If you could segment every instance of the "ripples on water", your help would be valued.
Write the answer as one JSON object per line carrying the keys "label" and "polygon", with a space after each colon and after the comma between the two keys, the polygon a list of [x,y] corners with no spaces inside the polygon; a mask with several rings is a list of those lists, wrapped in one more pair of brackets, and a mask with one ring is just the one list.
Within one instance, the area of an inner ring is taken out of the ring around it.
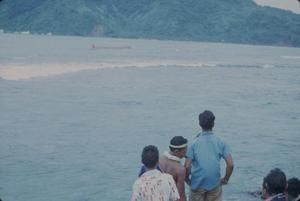
{"label": "ripples on water", "polygon": [[[98,62],[102,59],[107,61],[116,58],[119,62],[124,60],[171,61],[175,59],[190,60],[201,63],[216,64],[208,66],[155,66],[144,68],[133,67],[92,70],[47,77],[39,77],[21,80],[0,80],[1,109],[0,118],[0,196],[5,201],[30,200],[34,201],[49,200],[81,201],[104,200],[118,201],[129,200],[132,185],[137,176],[140,165],[140,152],[145,145],[156,144],[162,152],[167,149],[170,138],[176,135],[182,135],[192,140],[199,130],[197,120],[198,113],[205,109],[211,109],[216,115],[216,133],[231,145],[236,166],[230,185],[224,187],[224,200],[257,200],[246,193],[260,188],[263,177],[274,167],[282,168],[289,177],[296,176],[300,177],[299,147],[300,111],[299,97],[300,91],[300,70],[297,58],[300,54],[300,49],[182,42],[169,42],[134,40],[97,39],[97,43],[129,44],[132,48],[120,51],[110,49],[96,53],[89,49],[92,39],[49,37],[9,36],[0,35],[1,43],[5,45],[4,40],[23,41],[24,51],[13,45],[7,53],[0,47],[0,58],[7,58],[0,64],[0,69],[13,61],[8,58],[36,58],[24,61],[26,64],[53,61],[58,57],[59,62],[81,61]],[[59,41],[61,49],[57,53],[46,48],[47,44]],[[26,44],[36,40],[43,44],[30,46]],[[40,61],[35,55],[37,50],[42,57]],[[69,45],[78,49],[67,51]],[[292,59],[280,55],[294,55]]]}

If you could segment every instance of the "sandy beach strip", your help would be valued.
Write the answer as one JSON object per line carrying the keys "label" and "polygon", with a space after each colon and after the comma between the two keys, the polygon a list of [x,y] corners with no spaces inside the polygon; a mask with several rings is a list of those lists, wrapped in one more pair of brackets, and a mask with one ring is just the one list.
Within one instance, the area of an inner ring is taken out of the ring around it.
{"label": "sandy beach strip", "polygon": [[51,63],[29,64],[12,64],[0,65],[0,78],[7,80],[15,80],[28,79],[36,77],[40,77],[55,76],[67,73],[78,72],[84,70],[94,70],[106,68],[116,68],[135,67],[139,68],[159,66],[180,66],[184,67],[188,66],[193,67],[210,66],[214,66],[209,64],[202,64],[198,62],[174,61],[153,61],[149,62],[137,61],[132,61],[130,62],[127,61],[123,62],[119,62],[97,63]]}

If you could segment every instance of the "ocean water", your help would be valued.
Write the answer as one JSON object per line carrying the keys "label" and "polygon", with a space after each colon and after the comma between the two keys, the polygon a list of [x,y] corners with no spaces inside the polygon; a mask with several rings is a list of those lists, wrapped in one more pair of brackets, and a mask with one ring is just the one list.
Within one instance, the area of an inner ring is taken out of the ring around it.
{"label": "ocean water", "polygon": [[[212,110],[216,116],[215,134],[225,140],[231,147],[235,164],[235,169],[229,184],[224,187],[224,200],[230,201],[243,200],[260,200],[251,196],[246,192],[260,189],[263,177],[273,168],[277,167],[282,169],[288,177],[300,177],[300,48],[292,48],[209,43],[93,38],[21,35],[13,34],[0,34],[0,196],[3,201],[19,201],[23,200],[40,201],[62,200],[67,201],[122,201],[130,199],[132,185],[136,178],[140,167],[140,154],[143,147],[150,144],[157,145],[161,153],[166,150],[170,139],[176,135],[182,135],[191,141],[200,130],[197,122],[198,114],[206,109]],[[55,73],[45,77],[44,71]],[[222,172],[224,172],[224,162],[222,162]],[[92,65],[93,69],[87,68]]]}

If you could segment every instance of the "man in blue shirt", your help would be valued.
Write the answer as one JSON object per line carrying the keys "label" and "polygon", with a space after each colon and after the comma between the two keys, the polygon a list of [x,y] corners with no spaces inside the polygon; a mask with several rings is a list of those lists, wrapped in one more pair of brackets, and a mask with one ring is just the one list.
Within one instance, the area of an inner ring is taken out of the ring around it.
{"label": "man in blue shirt", "polygon": [[[215,116],[211,111],[205,111],[199,114],[199,124],[202,128],[202,132],[196,137],[190,146],[188,146],[187,157],[188,157],[185,163],[185,166],[187,170],[187,182],[190,186],[191,190],[190,201],[222,201],[222,185],[227,184],[233,171],[234,164],[229,146],[225,143],[218,137],[214,135],[212,130],[214,126]],[[220,167],[220,160],[222,157],[226,163],[226,169],[225,176],[221,178]]]}

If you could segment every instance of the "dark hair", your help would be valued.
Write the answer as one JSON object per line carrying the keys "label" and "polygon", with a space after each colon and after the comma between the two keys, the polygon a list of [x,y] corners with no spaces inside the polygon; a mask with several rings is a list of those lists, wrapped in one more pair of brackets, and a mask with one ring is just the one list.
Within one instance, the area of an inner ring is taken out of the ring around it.
{"label": "dark hair", "polygon": [[275,168],[270,171],[266,177],[264,177],[263,182],[263,186],[266,190],[269,195],[272,195],[282,193],[285,191],[287,183],[286,177],[285,173],[278,168]]}
{"label": "dark hair", "polygon": [[214,127],[214,123],[215,117],[213,113],[211,111],[205,110],[205,111],[199,114],[199,123],[202,129],[205,130],[210,130]]}
{"label": "dark hair", "polygon": [[[170,145],[178,146],[182,145],[187,144],[188,140],[185,138],[181,136],[177,136],[173,137],[170,141]],[[185,148],[187,147],[179,148],[169,147],[171,151],[180,150]]]}
{"label": "dark hair", "polygon": [[294,197],[297,197],[300,193],[300,180],[297,178],[290,178],[288,181],[288,186],[287,190],[288,194]]}
{"label": "dark hair", "polygon": [[144,148],[142,152],[142,163],[148,168],[154,168],[158,162],[159,158],[159,152],[156,146],[152,145],[149,145],[145,147]]}

